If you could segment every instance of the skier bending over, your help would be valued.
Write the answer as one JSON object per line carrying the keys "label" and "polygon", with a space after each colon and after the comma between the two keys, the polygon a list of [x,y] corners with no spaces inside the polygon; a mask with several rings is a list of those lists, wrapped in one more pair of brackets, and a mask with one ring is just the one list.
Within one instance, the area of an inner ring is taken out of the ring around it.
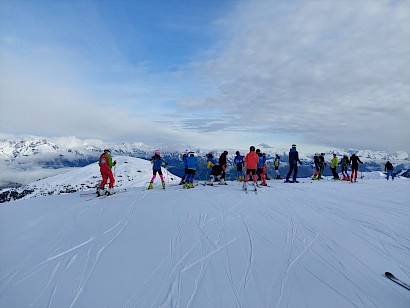
{"label": "skier bending over", "polygon": [[153,176],[149,184],[148,189],[153,189],[153,183],[156,177],[156,173],[158,173],[160,176],[162,184],[163,189],[165,189],[165,183],[162,172],[161,167],[164,166],[168,165],[168,163],[164,161],[160,155],[160,150],[156,150],[154,156],[152,156],[151,160],[150,160],[153,165]]}
{"label": "skier bending over", "polygon": [[213,186],[213,183],[215,180],[216,179],[220,181],[220,184],[226,184],[224,179],[222,177],[222,171],[223,173],[222,167],[215,158],[214,158],[212,153],[208,153],[210,154],[207,154],[207,169],[211,169],[210,177],[210,181],[209,185]]}
{"label": "skier bending over", "polygon": [[[103,154],[100,156],[99,161],[100,171],[102,178],[102,180],[97,191],[97,196],[101,196],[105,194],[113,194],[114,192],[114,186],[115,180],[111,168],[116,165],[116,161],[113,162],[110,154],[110,150],[106,149],[105,149]],[[107,183],[107,182],[109,178],[109,190],[106,192],[104,192],[104,188]]]}
{"label": "skier bending over", "polygon": [[[298,152],[296,149],[296,145],[294,144],[293,143],[292,147],[289,152],[289,162],[290,168],[288,173],[286,177],[285,183],[300,183],[295,179],[297,179],[297,175],[298,169],[297,163],[299,163],[301,165],[302,163],[299,158]],[[293,181],[288,181],[293,171]]]}

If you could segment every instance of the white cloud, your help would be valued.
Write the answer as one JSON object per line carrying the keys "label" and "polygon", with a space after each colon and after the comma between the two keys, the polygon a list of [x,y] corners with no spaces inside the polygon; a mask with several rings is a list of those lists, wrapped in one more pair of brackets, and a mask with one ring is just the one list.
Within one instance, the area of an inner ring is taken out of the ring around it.
{"label": "white cloud", "polygon": [[[403,147],[403,140],[410,140],[409,110],[410,76],[408,68],[410,64],[410,46],[407,41],[410,36],[410,3],[405,1],[392,4],[386,1],[283,1],[245,1],[238,5],[237,9],[221,23],[221,29],[226,29],[225,41],[218,44],[218,51],[203,65],[195,64],[200,69],[206,70],[209,78],[219,80],[220,84],[217,95],[197,100],[207,106],[217,106],[224,111],[225,127],[236,126],[239,122],[245,130],[253,126],[265,125],[270,132],[306,134],[305,141],[318,143],[359,147],[398,149],[409,149],[409,145]],[[231,118],[230,113],[237,116]]]}

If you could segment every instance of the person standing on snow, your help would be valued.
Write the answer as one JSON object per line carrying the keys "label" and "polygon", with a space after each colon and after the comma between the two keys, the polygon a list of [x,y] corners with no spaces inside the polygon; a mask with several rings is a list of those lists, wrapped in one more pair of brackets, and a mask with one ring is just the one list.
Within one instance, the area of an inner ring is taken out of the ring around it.
{"label": "person standing on snow", "polygon": [[349,181],[348,167],[350,164],[350,163],[349,159],[347,155],[343,155],[343,157],[340,162],[339,164],[341,165],[342,169],[342,173],[343,177],[342,180],[347,181]]}
{"label": "person standing on snow", "polygon": [[326,165],[325,158],[325,153],[321,153],[319,157],[319,175],[318,179],[323,179],[322,174],[323,176],[324,169]]}
{"label": "person standing on snow", "polygon": [[158,173],[160,176],[162,184],[163,189],[165,189],[165,183],[162,172],[161,167],[164,166],[168,165],[167,162],[164,161],[160,155],[160,150],[156,150],[154,156],[152,156],[151,160],[150,160],[153,165],[153,176],[149,184],[148,190],[149,189],[153,189],[153,183],[156,177],[156,173]]}
{"label": "person standing on snow", "polygon": [[263,186],[267,186],[266,181],[266,153],[265,155],[259,151],[261,150],[257,148],[256,153],[257,154],[259,160],[257,166],[257,174],[260,178],[262,182],[261,185]]}
{"label": "person standing on snow", "polygon": [[193,183],[196,172],[196,170],[198,163],[198,158],[196,157],[195,156],[194,152],[189,152],[186,158],[187,173],[186,171],[186,179],[184,184],[184,188],[194,188],[194,184]]}
{"label": "person standing on snow", "polygon": [[276,154],[274,162],[274,166],[276,175],[276,179],[282,179],[281,175],[279,171],[280,160],[280,156],[277,154]]}
{"label": "person standing on snow", "polygon": [[[116,165],[116,161],[113,162],[110,154],[110,150],[106,149],[105,149],[103,154],[100,156],[99,161],[100,171],[102,178],[102,180],[97,191],[97,196],[101,196],[105,194],[114,194],[114,186],[115,180],[111,168]],[[107,192],[104,191],[105,183],[106,185],[109,178],[109,188]]]}
{"label": "person standing on snow", "polygon": [[358,156],[355,155],[357,154],[353,154],[350,158],[350,164],[352,165],[351,182],[357,182],[358,168],[358,164],[362,162]]}
{"label": "person standing on snow", "polygon": [[317,153],[315,153],[313,160],[314,165],[315,169],[314,175],[312,179],[314,180],[318,180],[319,178],[320,165],[319,154]]}
{"label": "person standing on snow", "polygon": [[336,169],[339,163],[336,154],[333,154],[333,159],[331,160],[331,164],[330,168],[333,176],[333,179],[338,180],[339,180],[339,176],[337,172],[336,173]]}
{"label": "person standing on snow", "polygon": [[240,182],[244,181],[243,169],[244,163],[244,158],[240,153],[239,151],[236,151],[236,155],[234,159],[234,163],[235,163],[237,170],[237,180]]}
{"label": "person standing on snow", "polygon": [[249,176],[252,175],[253,181],[256,190],[257,182],[257,178],[256,171],[259,160],[259,158],[255,151],[255,147],[251,145],[250,150],[250,151],[246,156],[244,160],[246,168],[246,172],[245,181],[243,185],[244,189],[248,188],[247,187],[247,183],[249,179]]}
{"label": "person standing on snow", "polygon": [[392,180],[394,180],[394,176],[393,172],[394,168],[390,161],[386,161],[388,162],[385,165],[385,171],[387,176],[387,180],[389,180],[389,176],[393,177],[392,178]]}
{"label": "person standing on snow", "polygon": [[219,159],[219,165],[221,166],[222,170],[222,174],[221,178],[225,181],[226,181],[226,174],[227,158],[228,151],[224,151],[221,155]]}
{"label": "person standing on snow", "polygon": [[184,175],[183,175],[179,184],[180,185],[184,184],[185,182],[185,181],[187,174],[188,169],[187,166],[187,162],[186,160],[188,156],[188,152],[186,149],[186,151],[182,156],[182,161],[184,165]]}
{"label": "person standing on snow", "polygon": [[[299,158],[298,152],[296,149],[296,145],[294,144],[293,143],[292,147],[289,152],[289,162],[290,168],[288,173],[286,177],[285,183],[299,183],[297,180],[298,164],[297,166],[298,162],[301,166],[302,163]],[[293,181],[288,181],[293,171]]]}

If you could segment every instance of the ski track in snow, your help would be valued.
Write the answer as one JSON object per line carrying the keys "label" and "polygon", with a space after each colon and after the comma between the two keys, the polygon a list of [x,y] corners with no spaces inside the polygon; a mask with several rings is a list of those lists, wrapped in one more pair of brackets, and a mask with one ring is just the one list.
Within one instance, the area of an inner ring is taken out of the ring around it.
{"label": "ski track in snow", "polygon": [[[131,223],[138,218],[135,213],[139,207],[147,207],[169,198],[168,205],[160,206],[162,215],[169,218],[169,224],[165,254],[154,258],[155,262],[140,283],[128,288],[127,294],[117,306],[125,307],[196,307],[200,304],[212,307],[251,307],[270,307],[299,306],[291,300],[298,296],[308,302],[311,288],[294,278],[301,275],[309,277],[348,306],[381,306],[375,297],[366,291],[367,286],[360,283],[349,274],[349,266],[354,265],[375,278],[379,273],[338,239],[327,236],[330,227],[341,230],[371,251],[392,261],[395,267],[410,276],[408,257],[410,249],[409,238],[388,228],[392,221],[382,221],[384,215],[376,212],[370,221],[367,217],[371,211],[368,204],[361,204],[354,191],[359,187],[354,184],[349,188],[352,194],[344,196],[347,206],[332,200],[332,187],[325,191],[318,189],[322,183],[292,185],[274,183],[258,190],[258,194],[243,193],[240,185],[214,188],[198,186],[193,190],[201,191],[200,198],[190,203],[190,195],[196,192],[188,190],[180,192],[178,187],[170,187],[165,191],[158,189],[151,191],[134,189],[114,196],[117,200],[126,200],[124,204],[117,204],[116,212],[110,207],[111,197],[86,201],[74,212],[70,223],[65,226],[45,250],[42,259],[31,261],[28,256],[0,277],[0,296],[46,273],[44,284],[37,295],[29,300],[33,307],[58,307],[63,285],[62,281],[68,272],[76,270],[79,274],[71,286],[70,300],[64,304],[68,307],[83,307],[89,299],[89,286],[105,254],[130,227]],[[385,209],[391,219],[409,214],[404,209],[405,203],[393,203]],[[318,264],[341,284],[348,286],[342,291],[327,278],[308,264]],[[320,202],[316,194],[321,192],[326,203]],[[382,195],[380,201],[392,202],[387,195]],[[373,279],[370,284],[377,285],[384,282]],[[276,260],[276,263],[264,263],[266,259]]]}

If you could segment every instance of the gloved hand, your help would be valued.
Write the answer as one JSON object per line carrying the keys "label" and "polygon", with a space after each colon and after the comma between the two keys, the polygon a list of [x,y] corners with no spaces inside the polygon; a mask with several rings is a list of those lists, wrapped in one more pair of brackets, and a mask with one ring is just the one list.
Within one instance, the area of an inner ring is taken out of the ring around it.
{"label": "gloved hand", "polygon": [[302,165],[302,163],[303,162],[299,161],[299,165]]}
{"label": "gloved hand", "polygon": [[114,167],[116,165],[116,161],[114,161],[113,164]]}

